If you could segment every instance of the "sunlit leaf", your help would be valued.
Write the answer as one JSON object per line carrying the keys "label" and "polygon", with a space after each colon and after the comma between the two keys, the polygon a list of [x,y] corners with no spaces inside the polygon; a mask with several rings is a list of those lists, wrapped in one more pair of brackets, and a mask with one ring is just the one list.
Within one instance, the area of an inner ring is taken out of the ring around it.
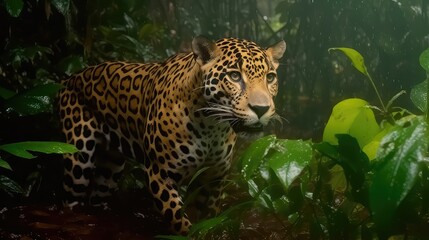
{"label": "sunlit leaf", "polygon": [[20,185],[11,179],[3,175],[0,175],[0,190],[2,190],[11,196],[13,196],[16,194],[22,194],[24,191]]}
{"label": "sunlit leaf", "polygon": [[9,169],[7,170],[12,170],[10,165],[7,163],[9,162],[7,162],[2,159],[0,159],[0,168]]}
{"label": "sunlit leaf", "polygon": [[354,49],[350,48],[341,47],[339,48],[329,48],[328,51],[337,50],[341,51],[352,61],[352,65],[359,71],[365,75],[368,76],[367,68],[366,67],[364,61],[364,59],[360,53]]}
{"label": "sunlit leaf", "polygon": [[300,175],[303,170],[308,164],[312,158],[312,148],[311,143],[300,140],[278,140],[277,145],[274,149],[273,153],[269,156],[268,161],[268,165],[274,172],[282,184],[285,189],[288,189],[292,182]]}
{"label": "sunlit leaf", "polygon": [[428,80],[426,80],[414,86],[411,90],[411,92],[410,97],[415,106],[419,108],[422,112],[426,112],[427,110],[427,88]]}
{"label": "sunlit leaf", "polygon": [[23,8],[24,4],[23,0],[6,0],[4,1],[6,9],[9,14],[14,17],[18,17],[20,14]]}
{"label": "sunlit leaf", "polygon": [[415,117],[401,122],[396,126],[382,139],[377,156],[379,163],[373,171],[374,174],[370,188],[370,204],[373,214],[375,223],[382,228],[388,228],[398,206],[413,187],[420,171],[420,163],[424,160],[429,146],[427,136],[427,123],[423,117]]}
{"label": "sunlit leaf", "polygon": [[355,98],[347,99],[340,102],[334,106],[332,113],[324,130],[323,136],[323,140],[331,144],[338,145],[337,134],[348,134],[357,139],[359,146],[363,147],[374,138],[374,137],[380,130],[375,118],[373,111],[369,107],[367,102],[361,99]]}
{"label": "sunlit leaf", "polygon": [[78,151],[76,147],[70,144],[58,142],[43,142],[32,141],[28,142],[22,142],[0,145],[0,150],[5,151],[16,156],[28,159],[36,157],[28,151],[31,151],[45,153],[49,154],[52,153],[64,154],[65,153],[73,153]]}
{"label": "sunlit leaf", "polygon": [[381,140],[385,135],[391,131],[392,125],[387,123],[381,131],[367,144],[362,149],[364,153],[368,156],[369,160],[374,160],[376,157],[377,151],[380,144]]}
{"label": "sunlit leaf", "polygon": [[429,48],[425,50],[420,54],[419,59],[420,65],[423,66],[421,67],[427,71],[425,72],[429,72]]}
{"label": "sunlit leaf", "polygon": [[32,115],[44,112],[49,112],[52,108],[52,99],[55,95],[62,87],[62,85],[55,83],[51,83],[39,86],[38,86],[25,92],[17,94],[10,98],[5,101],[5,107],[10,111],[12,110],[24,116],[28,115]]}

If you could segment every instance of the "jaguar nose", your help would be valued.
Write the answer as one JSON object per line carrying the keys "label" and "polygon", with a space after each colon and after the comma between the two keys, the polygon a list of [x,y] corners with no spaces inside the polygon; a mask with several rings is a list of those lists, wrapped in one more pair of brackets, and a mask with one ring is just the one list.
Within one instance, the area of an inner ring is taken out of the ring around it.
{"label": "jaguar nose", "polygon": [[269,106],[254,105],[250,105],[249,103],[249,108],[259,117],[257,118],[261,118],[269,109]]}

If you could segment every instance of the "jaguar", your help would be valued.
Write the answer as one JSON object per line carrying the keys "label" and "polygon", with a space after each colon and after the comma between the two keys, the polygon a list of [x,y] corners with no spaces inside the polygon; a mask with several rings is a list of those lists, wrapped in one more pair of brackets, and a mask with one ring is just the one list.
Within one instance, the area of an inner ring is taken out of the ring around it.
{"label": "jaguar", "polygon": [[278,79],[276,71],[279,65],[279,61],[286,49],[286,43],[281,41],[267,48],[262,48],[253,42],[247,40],[232,38],[223,38],[215,42],[199,35],[192,40],[192,52],[175,54],[162,62],[146,63],[108,62],[86,68],[63,81],[64,88],[59,92],[59,111],[62,130],[67,142],[76,146],[79,152],[64,155],[64,176],[65,204],[70,207],[80,204],[99,205],[116,190],[127,159],[135,159],[142,163],[148,190],[152,194],[155,207],[171,226],[171,231],[177,234],[187,234],[192,224],[183,209],[184,200],[180,194],[180,188],[189,182],[197,171],[204,169],[198,179],[199,195],[193,200],[202,217],[211,216],[219,213],[221,197],[227,173],[230,167],[233,149],[239,132],[259,132],[273,119],[277,119],[278,115],[275,110],[274,99],[278,91]]}

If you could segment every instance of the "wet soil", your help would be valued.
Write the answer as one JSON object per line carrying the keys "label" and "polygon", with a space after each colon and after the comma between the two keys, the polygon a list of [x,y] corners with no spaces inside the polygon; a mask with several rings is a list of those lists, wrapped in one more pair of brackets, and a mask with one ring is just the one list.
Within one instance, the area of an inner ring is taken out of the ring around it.
{"label": "wet soil", "polygon": [[[96,240],[100,239],[107,240],[137,240],[155,239],[156,235],[169,235],[168,226],[157,212],[153,210],[151,200],[143,198],[138,194],[121,195],[120,200],[115,200],[108,210],[94,208],[76,207],[71,210],[58,204],[44,205],[24,205],[0,208],[0,240],[43,240],[47,239],[54,240]],[[247,239],[251,240],[302,239],[309,239],[304,236],[291,237],[290,224],[286,220],[272,214],[263,213],[258,209],[250,208],[239,214],[239,230],[219,232],[204,236],[204,239]],[[245,192],[235,189],[233,194],[229,194],[225,201],[224,210],[241,202],[247,197]]]}
{"label": "wet soil", "polygon": [[16,239],[27,240],[34,239],[71,240],[80,239],[84,240],[95,239],[123,239],[127,240],[140,239],[153,239],[155,235],[161,234],[165,234],[166,224],[156,215],[146,212],[131,212],[127,211],[121,212],[110,210],[97,211],[85,210],[73,210],[73,211],[53,205],[51,206],[19,206],[10,208],[4,207],[0,213],[0,239]]}

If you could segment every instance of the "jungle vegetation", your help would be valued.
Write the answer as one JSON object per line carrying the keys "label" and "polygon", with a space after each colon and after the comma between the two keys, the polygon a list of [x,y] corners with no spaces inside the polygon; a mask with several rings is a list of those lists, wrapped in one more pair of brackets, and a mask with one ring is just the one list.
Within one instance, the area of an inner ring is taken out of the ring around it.
{"label": "jungle vegetation", "polygon": [[[48,154],[75,150],[70,146],[62,145],[54,103],[60,80],[86,66],[109,60],[118,60],[147,62],[160,60],[176,52],[189,51],[191,38],[200,34],[210,38],[235,37],[250,39],[265,47],[283,38],[288,46],[280,67],[280,91],[276,100],[277,112],[287,120],[281,129],[269,130],[272,134],[253,142],[247,149],[239,152],[232,177],[231,192],[241,188],[243,196],[238,200],[230,196],[225,212],[218,217],[196,224],[190,235],[201,239],[227,235],[232,238],[260,237],[258,238],[366,239],[395,237],[409,239],[420,239],[429,234],[428,135],[427,81],[429,70],[429,0],[280,0],[268,1],[256,0],[218,1],[182,0],[94,0],[0,0],[0,204],[21,204],[44,201],[55,201],[61,188],[61,156]],[[250,213],[268,217],[276,229],[270,233],[252,225],[245,228]],[[347,119],[342,124],[334,121],[339,115]]]}

